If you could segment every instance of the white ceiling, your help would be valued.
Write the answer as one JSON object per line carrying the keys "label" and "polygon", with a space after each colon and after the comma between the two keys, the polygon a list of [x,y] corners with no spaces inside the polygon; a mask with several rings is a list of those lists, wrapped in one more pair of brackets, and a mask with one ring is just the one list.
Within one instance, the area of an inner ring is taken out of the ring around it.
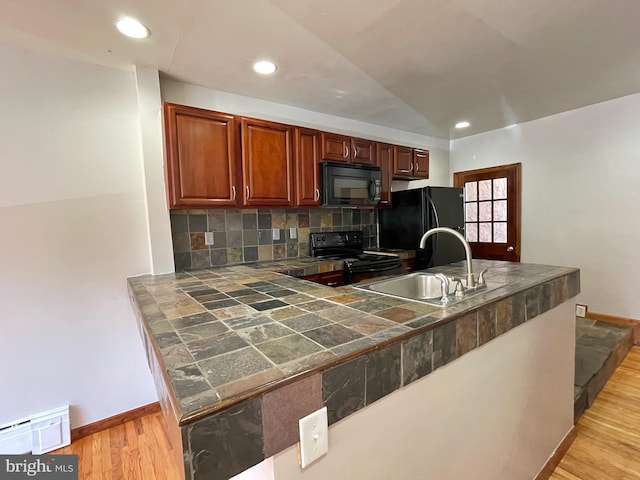
{"label": "white ceiling", "polygon": [[[157,68],[166,76],[198,85],[441,138],[457,138],[640,92],[640,0],[109,0],[0,0],[0,43],[115,66],[138,64]],[[132,40],[119,35],[113,24],[122,15],[136,16],[153,31],[147,40]],[[272,77],[259,77],[251,71],[252,62],[263,57],[272,59],[279,67]],[[458,132],[452,127],[459,120],[470,120],[472,127]]]}

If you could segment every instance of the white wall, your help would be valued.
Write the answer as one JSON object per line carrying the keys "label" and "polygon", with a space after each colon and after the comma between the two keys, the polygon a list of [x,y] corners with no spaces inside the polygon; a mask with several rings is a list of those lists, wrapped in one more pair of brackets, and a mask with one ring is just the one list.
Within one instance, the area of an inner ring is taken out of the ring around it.
{"label": "white wall", "polygon": [[135,80],[134,73],[0,47],[2,71],[0,78],[0,163],[2,174],[0,178],[0,322],[0,424],[70,402],[72,429],[157,400],[126,291],[126,277],[150,272]]}
{"label": "white wall", "polygon": [[135,70],[135,76],[137,91],[141,148],[144,168],[145,198],[147,209],[147,222],[149,234],[148,238],[151,261],[152,273],[161,274],[175,271],[170,223],[165,183],[163,149],[162,106],[158,70],[146,67],[137,66]]}
{"label": "white wall", "polygon": [[640,284],[640,206],[640,93],[618,99],[559,114],[512,127],[451,141],[451,172],[511,163],[522,162],[522,261],[527,262],[573,266],[581,268],[582,293],[576,301],[587,305],[591,311],[640,319],[640,296],[637,289]]}
{"label": "white wall", "polygon": [[263,100],[209,89],[164,78],[161,82],[162,100],[175,103],[235,114],[259,118],[356,136],[362,136],[369,139],[415,147],[430,149],[430,179],[426,181],[394,182],[393,191],[426,184],[437,185],[447,185],[451,183],[449,169],[449,142],[445,140],[335,116]]}
{"label": "white wall", "polygon": [[348,417],[329,428],[329,451],[325,456],[301,472],[296,445],[275,456],[273,460],[274,479],[278,480],[419,479],[528,480],[534,478],[573,425],[573,395],[574,349],[566,347],[575,343],[574,301],[569,301],[512,330],[446,366]]}

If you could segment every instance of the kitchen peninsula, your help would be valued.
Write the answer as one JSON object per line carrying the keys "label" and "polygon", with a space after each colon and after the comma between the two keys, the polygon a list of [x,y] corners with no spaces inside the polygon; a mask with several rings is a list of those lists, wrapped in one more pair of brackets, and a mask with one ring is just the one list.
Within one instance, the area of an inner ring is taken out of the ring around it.
{"label": "kitchen peninsula", "polygon": [[[476,260],[475,270],[487,268],[486,281],[502,286],[443,309],[347,286],[332,288],[295,278],[340,267],[339,263],[304,258],[288,261],[248,264],[129,279],[131,298],[164,414],[187,479],[226,479],[274,455],[275,478],[373,478],[371,470],[386,479],[384,468],[389,468],[403,479],[413,467],[430,478],[468,478],[466,469],[474,469],[473,478],[533,478],[573,426],[573,308],[567,301],[579,293],[579,271],[573,268]],[[330,444],[329,454],[302,472],[296,464],[297,420],[323,406],[328,407]],[[392,430],[351,428],[373,414],[382,426],[391,421]],[[465,270],[463,262],[429,270],[459,275]],[[384,440],[399,435],[400,443],[391,446]]]}

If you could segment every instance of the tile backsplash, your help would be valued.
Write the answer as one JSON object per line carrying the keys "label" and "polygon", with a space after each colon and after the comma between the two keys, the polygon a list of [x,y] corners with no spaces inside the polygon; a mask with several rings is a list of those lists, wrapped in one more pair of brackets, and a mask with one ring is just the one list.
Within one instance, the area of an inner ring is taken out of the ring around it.
{"label": "tile backsplash", "polygon": [[[229,209],[185,210],[171,211],[170,215],[176,271],[250,262],[310,256],[309,234],[324,231],[362,230],[365,249],[377,246],[377,211],[340,208],[299,208],[295,209]],[[213,236],[213,245],[205,245],[205,232]],[[296,228],[296,238],[291,238],[290,228]],[[279,239],[274,239],[273,229],[279,230]]]}

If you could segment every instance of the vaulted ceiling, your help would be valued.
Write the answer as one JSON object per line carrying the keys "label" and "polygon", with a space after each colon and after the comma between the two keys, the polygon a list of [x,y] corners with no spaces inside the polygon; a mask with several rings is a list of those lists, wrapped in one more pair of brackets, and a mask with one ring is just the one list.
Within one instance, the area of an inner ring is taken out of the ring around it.
{"label": "vaulted ceiling", "polygon": [[[141,65],[157,68],[168,77],[203,86],[441,138],[457,138],[640,92],[640,2],[636,0],[110,0],[0,0],[0,44],[41,51],[114,66]],[[131,40],[117,33],[113,23],[122,15],[135,16],[151,29],[152,35],[146,40]],[[266,57],[278,64],[278,71],[270,77],[257,76],[251,69],[253,62]],[[455,122],[468,119],[472,126],[464,130],[454,130]]]}

